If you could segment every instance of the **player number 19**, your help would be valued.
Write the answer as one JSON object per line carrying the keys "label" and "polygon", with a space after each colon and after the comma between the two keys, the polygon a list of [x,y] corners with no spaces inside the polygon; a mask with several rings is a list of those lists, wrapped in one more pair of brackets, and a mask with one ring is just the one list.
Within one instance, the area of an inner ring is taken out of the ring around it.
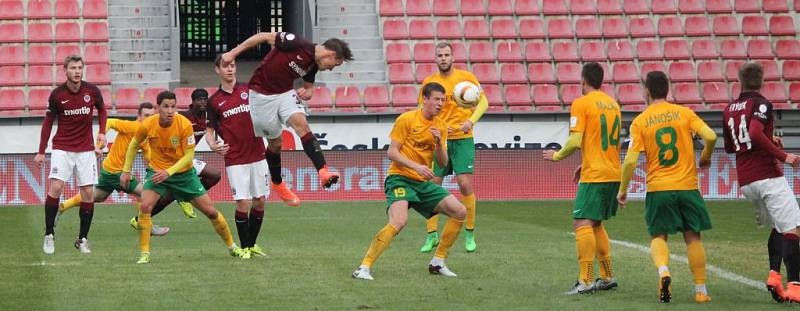
{"label": "player number 19", "polygon": [[735,151],[740,151],[740,144],[746,144],[747,150],[751,149],[752,145],[747,126],[745,115],[741,115],[741,117],[738,128],[738,134],[736,128],[735,121],[733,117],[729,118],[727,122],[731,132],[731,136],[733,140],[735,147]]}

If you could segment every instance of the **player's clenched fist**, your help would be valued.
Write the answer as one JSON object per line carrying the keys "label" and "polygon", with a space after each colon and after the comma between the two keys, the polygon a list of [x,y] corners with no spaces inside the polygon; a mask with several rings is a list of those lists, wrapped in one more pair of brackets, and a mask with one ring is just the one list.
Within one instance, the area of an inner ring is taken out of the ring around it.
{"label": "player's clenched fist", "polygon": [[556,150],[548,149],[543,151],[543,159],[549,161],[555,161],[554,159],[554,155],[556,152]]}
{"label": "player's clenched fist", "polygon": [[441,132],[436,128],[431,126],[430,131],[436,142],[438,145],[441,141]]}

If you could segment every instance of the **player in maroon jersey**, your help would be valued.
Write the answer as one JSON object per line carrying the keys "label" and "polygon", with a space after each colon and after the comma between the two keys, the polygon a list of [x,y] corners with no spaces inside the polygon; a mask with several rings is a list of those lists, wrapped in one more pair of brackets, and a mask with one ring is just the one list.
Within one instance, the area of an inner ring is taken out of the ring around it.
{"label": "player in maroon jersey", "polygon": [[[783,174],[782,163],[797,167],[800,161],[797,155],[783,152],[781,139],[773,137],[774,119],[772,104],[759,93],[763,82],[763,69],[758,63],[747,63],[740,68],[738,75],[742,90],[738,98],[728,105],[723,114],[723,129],[726,153],[736,153],[736,166],[738,181],[741,191],[759,210],[766,210],[768,221],[772,223],[773,229],[768,241],[768,251],[771,271],[767,283],[767,288],[777,302],[787,301],[800,302],[800,210],[794,194]],[[788,288],[784,290],[780,273],[781,260],[785,264],[787,272]]]}
{"label": "player in maroon jersey", "polygon": [[[45,201],[45,234],[43,246],[44,254],[54,254],[54,225],[64,184],[75,174],[82,199],[80,205],[80,221],[79,234],[74,246],[85,254],[91,252],[87,238],[91,225],[93,214],[93,187],[97,182],[97,155],[101,153],[97,146],[105,146],[106,111],[100,90],[94,85],[82,80],[84,63],[80,55],[70,55],[65,58],[64,65],[67,81],[52,91],[48,100],[49,106],[42,126],[39,149],[34,159],[35,163],[40,167],[46,158],[44,154],[49,141],[54,121],[58,121],[57,131],[53,139],[51,158],[51,167],[49,176],[50,184]],[[93,140],[92,123],[94,109],[98,112],[99,132],[96,143]]]}
{"label": "player in maroon jersey", "polygon": [[[222,68],[220,62],[222,57],[218,56],[215,62],[215,70],[220,79],[220,87],[210,98],[207,110],[208,124],[206,131],[206,141],[212,150],[224,157],[228,180],[236,205],[235,221],[242,248],[247,251],[243,258],[249,258],[251,254],[266,256],[262,249],[255,243],[261,227],[266,199],[269,193],[267,182],[268,168],[264,157],[265,149],[263,139],[254,135],[249,105],[249,89],[246,84],[236,84],[236,65],[235,61]],[[217,135],[224,141],[217,141]]]}
{"label": "player in maroon jersey", "polygon": [[[282,125],[290,125],[301,139],[304,151],[318,171],[323,188],[328,188],[338,182],[339,174],[328,169],[320,145],[308,126],[306,108],[302,101],[311,100],[316,73],[321,70],[331,70],[347,61],[353,60],[352,54],[346,42],[336,38],[331,38],[321,44],[314,44],[294,34],[285,32],[273,33],[264,32],[252,36],[232,50],[222,55],[221,64],[223,68],[234,61],[239,54],[262,43],[266,43],[274,46],[261,62],[249,82],[249,92],[250,112],[255,134],[268,139],[268,146],[265,155],[268,164],[272,182],[272,186],[289,205],[298,205],[300,200],[282,183],[280,160]],[[294,81],[301,77],[305,83],[303,87],[294,90]]]}

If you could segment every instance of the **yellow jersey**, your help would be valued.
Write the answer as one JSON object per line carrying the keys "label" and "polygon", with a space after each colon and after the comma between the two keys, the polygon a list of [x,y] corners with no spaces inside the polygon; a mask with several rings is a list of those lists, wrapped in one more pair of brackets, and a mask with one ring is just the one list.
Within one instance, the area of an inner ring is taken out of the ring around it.
{"label": "yellow jersey", "polygon": [[612,98],[601,91],[593,91],[573,101],[570,113],[570,131],[583,133],[581,147],[582,165],[580,183],[619,182],[621,174],[620,151],[620,132],[622,119],[619,104]]}
{"label": "yellow jersey", "polygon": [[650,106],[634,119],[630,129],[630,148],[645,153],[647,162],[647,176],[646,180],[647,192],[677,190],[693,190],[698,189],[698,181],[695,160],[695,153],[693,145],[693,135],[707,124],[697,116],[695,112],[688,108],[668,102],[661,102]]}
{"label": "yellow jersey", "polygon": [[[106,132],[112,129],[117,132],[116,136],[107,156],[106,157],[103,162],[103,169],[108,172],[114,174],[122,172],[128,147],[134,136],[137,132],[142,122],[108,118],[106,124]],[[140,144],[140,148],[143,152],[144,159],[149,161],[149,145],[145,142]]]}
{"label": "yellow jersey", "polygon": [[[423,86],[428,83],[434,82],[438,83],[444,87],[446,99],[438,118],[444,120],[449,128],[454,129],[454,132],[450,134],[449,139],[453,140],[458,139],[473,137],[473,129],[466,134],[460,130],[462,124],[471,117],[474,110],[460,107],[454,102],[453,91],[456,84],[465,81],[469,81],[481,87],[475,75],[470,72],[453,68],[451,74],[447,76],[443,76],[439,71],[425,78],[422,84]],[[418,100],[419,105],[422,106],[423,100],[421,92],[420,92]]]}
{"label": "yellow jersey", "polygon": [[[160,126],[159,121],[160,116],[156,114],[144,120],[136,133],[136,140],[148,144],[150,148],[150,156],[149,167],[154,170],[165,170],[175,164],[183,157],[185,148],[194,148],[195,142],[193,129],[190,121],[185,117],[176,113],[170,126],[165,128]],[[176,173],[181,173],[189,171],[192,167],[192,163],[190,161],[186,166],[177,170]]]}
{"label": "yellow jersey", "polygon": [[[424,118],[421,109],[416,109],[402,114],[398,117],[390,134],[391,140],[401,143],[400,151],[401,155],[416,163],[431,167],[433,163],[436,144],[434,137],[430,132],[431,126],[440,130],[442,140],[447,140],[447,125],[444,120],[436,117],[432,120],[428,120]],[[424,181],[427,180],[412,168],[403,166],[393,161],[390,165],[387,175],[400,175],[415,180]]]}

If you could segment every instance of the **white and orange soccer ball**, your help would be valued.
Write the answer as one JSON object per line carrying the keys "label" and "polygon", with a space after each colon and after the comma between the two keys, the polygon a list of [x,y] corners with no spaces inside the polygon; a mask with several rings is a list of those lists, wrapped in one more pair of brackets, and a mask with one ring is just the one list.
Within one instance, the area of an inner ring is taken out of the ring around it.
{"label": "white and orange soccer ball", "polygon": [[453,96],[454,100],[458,106],[465,108],[474,108],[477,104],[481,96],[481,90],[479,86],[469,81],[463,81],[455,85],[453,92]]}

